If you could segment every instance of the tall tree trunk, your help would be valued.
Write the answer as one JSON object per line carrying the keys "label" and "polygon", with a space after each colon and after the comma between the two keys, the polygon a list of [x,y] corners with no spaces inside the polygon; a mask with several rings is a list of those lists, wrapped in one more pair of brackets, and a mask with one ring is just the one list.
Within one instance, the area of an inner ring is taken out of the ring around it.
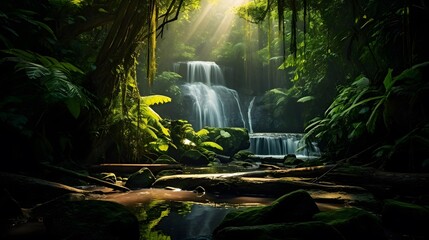
{"label": "tall tree trunk", "polygon": [[148,0],[123,0],[120,5],[117,16],[113,23],[96,60],[96,68],[91,77],[92,84],[94,88],[96,96],[102,101],[100,105],[102,112],[109,108],[111,101],[118,91],[118,87],[121,81],[126,79],[129,70],[134,66],[136,58],[138,54],[138,45],[142,43],[145,30],[149,25],[147,21],[150,9]]}
{"label": "tall tree trunk", "polygon": [[[125,82],[130,71],[134,69],[139,52],[139,47],[143,45],[149,26],[150,17],[152,16],[150,5],[151,0],[122,0],[117,11],[116,17],[111,26],[107,36],[100,50],[96,60],[96,68],[91,74],[89,79],[91,82],[93,92],[99,101],[98,106],[101,112],[98,119],[93,119],[91,124],[98,126],[106,124],[105,120],[110,112],[112,101],[118,94],[120,84]],[[102,132],[93,140],[91,152],[86,162],[93,162],[101,156],[113,141],[107,138]]]}

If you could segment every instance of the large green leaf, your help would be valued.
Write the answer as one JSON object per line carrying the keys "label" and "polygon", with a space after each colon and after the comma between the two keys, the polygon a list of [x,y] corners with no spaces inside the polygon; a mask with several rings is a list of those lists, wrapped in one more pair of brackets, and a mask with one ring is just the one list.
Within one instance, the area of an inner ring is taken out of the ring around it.
{"label": "large green leaf", "polygon": [[207,142],[203,142],[199,144],[199,147],[202,147],[207,148],[207,147],[215,149],[222,151],[223,151],[223,147],[218,144],[218,143],[210,141],[205,141]]}
{"label": "large green leaf", "polygon": [[302,103],[303,103],[314,100],[315,99],[314,96],[304,96],[306,97],[301,97],[301,98],[296,101]]}
{"label": "large green leaf", "polygon": [[151,95],[147,96],[142,96],[141,99],[143,103],[149,106],[157,104],[161,104],[171,102],[171,98],[163,95]]}

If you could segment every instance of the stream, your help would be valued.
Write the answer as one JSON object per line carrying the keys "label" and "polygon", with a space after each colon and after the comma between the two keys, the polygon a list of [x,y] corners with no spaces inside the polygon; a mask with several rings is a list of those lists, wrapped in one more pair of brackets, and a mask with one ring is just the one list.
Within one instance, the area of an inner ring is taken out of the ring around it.
{"label": "stream", "polygon": [[[270,204],[276,199],[267,197],[251,196],[217,195],[206,193],[201,193],[171,188],[171,189],[152,188],[148,189],[143,189],[122,193],[96,194],[92,195],[92,199],[111,201],[125,205],[136,215],[140,223],[140,239],[169,239],[174,240],[211,239],[211,234],[229,212],[235,209],[247,207],[265,206]],[[321,211],[342,207],[338,205],[317,203]]]}
{"label": "stream", "polygon": [[211,239],[211,235],[213,231],[221,222],[228,212],[234,209],[245,207],[251,207],[268,205],[275,199],[271,198],[242,196],[224,196],[202,193],[198,193],[191,191],[183,191],[179,189],[162,189],[152,188],[150,189],[141,189],[123,193],[95,194],[90,198],[94,199],[112,201],[125,205],[136,215],[140,223],[140,239],[169,239],[173,240],[194,239]]}

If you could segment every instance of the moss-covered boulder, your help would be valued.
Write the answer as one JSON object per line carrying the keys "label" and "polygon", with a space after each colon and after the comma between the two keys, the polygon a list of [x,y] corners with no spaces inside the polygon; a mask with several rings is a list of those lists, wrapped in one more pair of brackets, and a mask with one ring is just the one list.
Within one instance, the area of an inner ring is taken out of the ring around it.
{"label": "moss-covered boulder", "polygon": [[426,207],[419,205],[400,201],[391,199],[388,199],[384,201],[382,212],[382,221],[385,226],[395,233],[416,236],[425,237],[425,239],[429,238],[429,211],[428,207]]}
{"label": "moss-covered boulder", "polygon": [[207,166],[210,162],[210,161],[206,155],[201,152],[197,150],[192,149],[185,152],[182,156],[180,162],[185,165],[192,166]]}
{"label": "moss-covered boulder", "polygon": [[67,202],[52,209],[43,217],[43,221],[46,227],[47,234],[49,239],[92,240],[98,239],[111,240],[138,240],[140,235],[139,230],[139,224],[135,215],[124,206],[114,202],[95,200],[86,200],[82,201],[73,201]]}
{"label": "moss-covered boulder", "polygon": [[330,225],[339,231],[346,240],[376,239],[387,239],[382,225],[380,219],[375,215],[369,212],[359,208],[353,207],[348,208],[342,208],[334,210],[321,212],[314,215],[313,220],[320,221],[326,223]]}
{"label": "moss-covered boulder", "polygon": [[178,162],[173,158],[167,155],[162,155],[158,157],[154,162],[156,164],[178,164]]}
{"label": "moss-covered boulder", "polygon": [[314,221],[309,222],[295,223],[285,223],[261,225],[252,226],[230,227],[223,228],[213,236],[213,240],[232,240],[241,239],[264,240],[282,240],[286,239],[303,240],[325,239],[334,240],[342,240],[344,239],[338,231],[326,223]]}
{"label": "moss-covered boulder", "polygon": [[227,227],[250,226],[278,223],[280,223],[307,221],[311,220],[313,215],[319,212],[319,210],[315,202],[307,192],[302,190],[298,190],[284,195],[276,200],[270,205],[268,206],[239,209],[228,213],[220,225],[215,229],[215,233],[223,228]]}
{"label": "moss-covered boulder", "polygon": [[133,189],[144,188],[148,188],[152,186],[156,179],[152,172],[151,172],[149,168],[145,167],[143,167],[138,171],[130,175],[128,179],[125,184],[125,188],[126,187]]}
{"label": "moss-covered boulder", "polygon": [[115,173],[107,172],[103,172],[95,174],[93,176],[104,181],[105,181],[115,184],[117,182],[117,178]]}
{"label": "moss-covered boulder", "polygon": [[296,166],[300,164],[303,164],[304,161],[300,159],[297,158],[295,154],[287,154],[287,155],[284,159],[284,165],[291,166]]}
{"label": "moss-covered boulder", "polygon": [[183,174],[183,170],[177,169],[166,169],[168,170],[163,170],[158,173],[157,172],[156,178],[158,179],[164,176],[168,176],[173,175]]}
{"label": "moss-covered boulder", "polygon": [[248,149],[250,146],[249,134],[247,128],[239,128],[233,127],[223,128],[205,127],[205,129],[209,131],[208,135],[209,139],[208,141],[212,141],[218,143],[223,149],[223,151],[215,150],[215,152],[223,155],[232,156],[239,151],[242,150]]}

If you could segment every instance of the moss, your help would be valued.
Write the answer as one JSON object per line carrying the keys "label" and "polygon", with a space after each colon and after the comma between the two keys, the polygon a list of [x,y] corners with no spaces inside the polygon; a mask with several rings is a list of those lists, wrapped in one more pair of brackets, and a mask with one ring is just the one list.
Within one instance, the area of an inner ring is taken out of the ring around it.
{"label": "moss", "polygon": [[384,225],[389,228],[393,231],[398,233],[418,236],[422,236],[429,237],[429,231],[427,227],[427,223],[429,223],[429,210],[423,206],[418,205],[395,200],[391,199],[386,199],[384,203],[382,211],[382,220]]}
{"label": "moss", "polygon": [[375,215],[371,213],[359,208],[352,207],[350,208],[342,208],[335,210],[323,212],[314,215],[313,219],[317,221],[321,221],[326,223],[332,226],[338,230],[346,239],[354,240],[363,239],[386,239],[382,225],[380,219]]}
{"label": "moss", "polygon": [[325,223],[316,221],[309,221],[311,222],[273,224],[250,226],[234,227],[228,227],[223,229],[213,236],[215,240],[241,239],[268,240],[299,239],[302,240],[324,239],[337,240],[343,240],[343,238],[338,231],[337,231],[331,226]]}
{"label": "moss", "polygon": [[217,151],[217,153],[229,156],[232,156],[239,151],[247,149],[250,147],[250,143],[248,131],[246,128],[241,128],[233,127],[223,128],[205,127],[204,129],[209,130],[208,136],[210,141],[216,142],[218,144],[223,147],[223,151]]}
{"label": "moss", "polygon": [[154,163],[157,164],[177,164],[178,162],[173,158],[167,155],[162,155],[160,156],[156,159]]}
{"label": "moss", "polygon": [[219,230],[225,227],[238,226],[250,226],[267,224],[293,222],[306,221],[311,220],[312,216],[319,211],[317,206],[309,194],[305,191],[301,190],[297,190],[288,194],[286,194],[274,201],[271,205],[267,206],[241,209],[229,213],[217,229]]}

